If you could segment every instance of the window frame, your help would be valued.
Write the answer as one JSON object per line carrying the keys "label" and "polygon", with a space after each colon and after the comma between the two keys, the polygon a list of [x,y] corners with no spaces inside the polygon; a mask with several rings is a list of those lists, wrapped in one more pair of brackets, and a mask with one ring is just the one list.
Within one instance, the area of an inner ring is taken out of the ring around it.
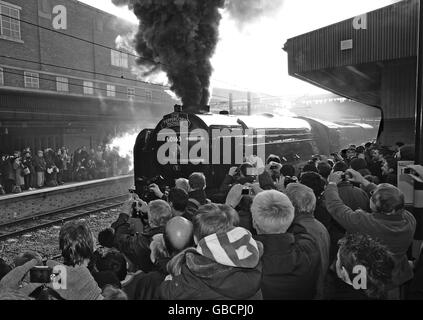
{"label": "window frame", "polygon": [[25,88],[34,89],[39,89],[40,87],[40,80],[39,73],[31,71],[24,71],[24,84]]}
{"label": "window frame", "polygon": [[107,98],[108,97],[116,97],[116,86],[111,84],[107,84],[106,89]]}
{"label": "window frame", "polygon": [[113,49],[111,49],[111,64],[112,66],[121,68],[128,69],[129,67],[129,57],[128,53],[125,53],[125,52]]}
{"label": "window frame", "polygon": [[[0,13],[4,15],[2,8],[5,7],[9,10],[9,14],[5,14],[10,17],[0,15],[0,39],[4,39],[17,42],[22,42],[22,36],[21,19],[20,19],[22,8],[13,4],[2,1],[0,1]],[[3,30],[7,30],[11,35],[5,35]],[[5,28],[4,24],[9,24],[9,26]]]}
{"label": "window frame", "polygon": [[[136,93],[136,89],[131,87],[128,87],[127,90],[127,95],[128,99],[132,101],[135,100]],[[132,92],[134,93],[130,93],[130,89]]]}
{"label": "window frame", "polygon": [[86,95],[94,95],[94,82],[90,81],[83,80],[83,94]]}
{"label": "window frame", "polygon": [[[56,88],[57,92],[69,92],[69,79],[65,77],[59,76],[57,76],[56,79]],[[67,81],[62,81],[62,80],[66,80]]]}

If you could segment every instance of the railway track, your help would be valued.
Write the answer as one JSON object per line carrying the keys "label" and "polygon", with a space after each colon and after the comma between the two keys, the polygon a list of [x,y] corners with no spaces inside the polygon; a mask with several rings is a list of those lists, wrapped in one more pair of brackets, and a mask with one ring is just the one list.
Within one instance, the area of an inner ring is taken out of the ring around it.
{"label": "railway track", "polygon": [[62,224],[67,221],[73,220],[101,211],[115,208],[123,204],[128,199],[128,195],[126,194],[103,200],[99,200],[92,202],[65,208],[29,217],[16,220],[8,223],[0,224],[0,242],[11,238],[16,237],[32,232],[55,225]]}

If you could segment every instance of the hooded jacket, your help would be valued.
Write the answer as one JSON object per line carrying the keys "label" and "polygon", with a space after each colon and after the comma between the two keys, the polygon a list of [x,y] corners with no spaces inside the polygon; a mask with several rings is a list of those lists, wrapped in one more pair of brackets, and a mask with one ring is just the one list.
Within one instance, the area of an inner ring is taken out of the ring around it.
{"label": "hooded jacket", "polygon": [[172,300],[230,300],[234,299],[238,300],[253,299],[261,300],[262,296],[260,287],[262,274],[260,261],[263,251],[262,244],[253,239],[250,232],[243,228],[237,227],[225,233],[215,233],[200,240],[196,249],[192,248],[184,251],[172,259],[167,267],[171,270],[172,279],[163,281],[160,290],[161,299]]}

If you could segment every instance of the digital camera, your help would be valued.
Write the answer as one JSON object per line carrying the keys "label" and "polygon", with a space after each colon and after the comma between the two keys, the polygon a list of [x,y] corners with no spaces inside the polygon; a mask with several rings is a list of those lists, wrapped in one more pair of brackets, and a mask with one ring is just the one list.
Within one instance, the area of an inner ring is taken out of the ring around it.
{"label": "digital camera", "polygon": [[31,269],[30,270],[30,282],[33,283],[41,283],[46,284],[51,282],[51,278],[53,274],[53,269],[47,266],[36,266]]}

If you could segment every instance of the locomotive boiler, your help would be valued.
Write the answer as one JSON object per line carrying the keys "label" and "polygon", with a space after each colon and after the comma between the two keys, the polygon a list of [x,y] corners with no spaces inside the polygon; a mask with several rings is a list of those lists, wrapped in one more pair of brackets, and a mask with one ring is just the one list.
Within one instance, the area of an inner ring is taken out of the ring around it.
{"label": "locomotive boiler", "polygon": [[[264,161],[271,154],[281,155],[286,163],[298,166],[310,159],[315,154],[328,154],[332,151],[329,145],[328,128],[321,124],[315,122],[311,124],[304,119],[266,114],[251,115],[247,116],[231,115],[226,112],[211,114],[207,108],[195,113],[184,107],[176,105],[173,113],[165,115],[155,128],[145,129],[138,135],[134,148],[134,171],[136,192],[140,195],[149,183],[160,181],[163,185],[172,186],[176,178],[187,177],[193,172],[203,172],[206,176],[208,193],[214,193],[219,187],[230,167],[239,165],[244,162],[247,153],[259,156]],[[163,177],[162,181],[156,177]]]}

